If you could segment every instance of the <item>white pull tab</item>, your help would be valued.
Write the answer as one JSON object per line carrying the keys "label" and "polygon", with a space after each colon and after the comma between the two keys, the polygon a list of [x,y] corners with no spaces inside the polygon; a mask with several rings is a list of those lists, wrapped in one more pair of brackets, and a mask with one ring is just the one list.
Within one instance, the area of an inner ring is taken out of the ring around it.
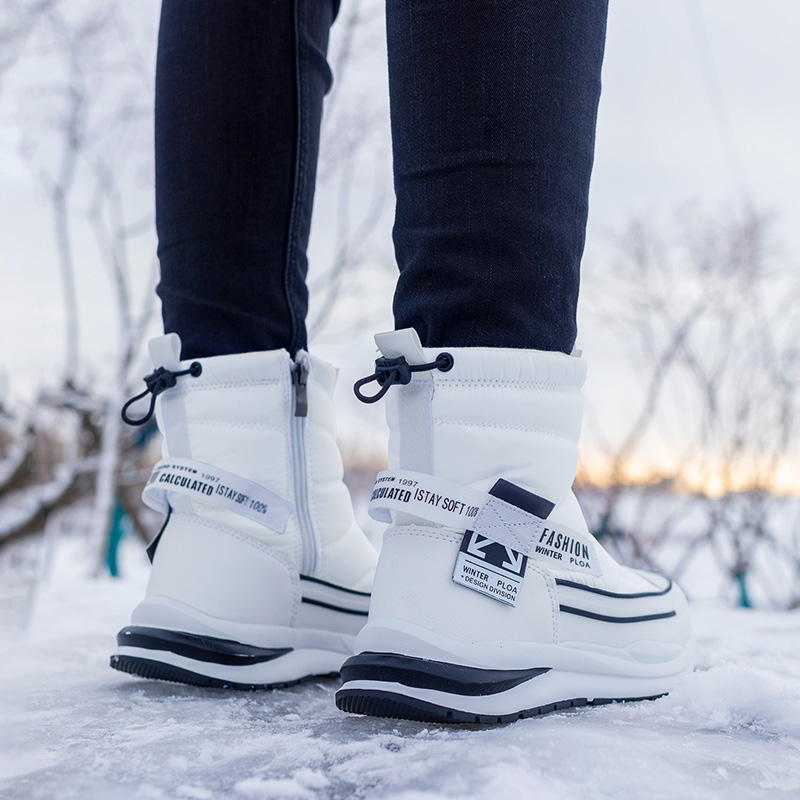
{"label": "white pull tab", "polygon": [[423,364],[430,360],[425,355],[417,332],[412,327],[399,330],[376,334],[373,339],[384,357],[390,358],[405,357],[408,363],[414,365]]}
{"label": "white pull tab", "polygon": [[176,371],[180,370],[180,360],[182,343],[177,333],[170,333],[150,340],[148,347],[154,368],[163,367],[171,371]]}

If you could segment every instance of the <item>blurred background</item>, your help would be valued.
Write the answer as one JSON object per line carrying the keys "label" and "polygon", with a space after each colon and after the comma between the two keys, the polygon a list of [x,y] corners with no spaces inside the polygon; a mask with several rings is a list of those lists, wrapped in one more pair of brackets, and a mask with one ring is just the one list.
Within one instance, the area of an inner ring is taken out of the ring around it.
{"label": "blurred background", "polygon": [[[576,489],[595,533],[621,561],[669,572],[683,583],[691,597],[737,606],[785,609],[800,607],[800,193],[800,110],[798,103],[800,6],[790,0],[611,0],[577,342],[588,362],[587,409]],[[147,569],[143,548],[162,522],[137,499],[160,447],[156,430],[125,429],[118,415],[123,401],[142,390],[147,339],[160,333],[153,205],[153,83],[159,4],[156,0],[1,0],[0,19],[0,626],[25,629],[39,588],[59,569],[53,555],[64,542],[83,582]],[[310,247],[311,349],[341,367],[337,396],[341,445],[360,520],[377,543],[381,531],[364,513],[374,474],[385,465],[384,409],[357,404],[350,386],[373,368],[373,332],[392,328],[391,297],[396,272],[391,243],[393,204],[383,9],[380,0],[346,0],[333,30],[330,57],[336,83],[326,102],[319,180]]]}

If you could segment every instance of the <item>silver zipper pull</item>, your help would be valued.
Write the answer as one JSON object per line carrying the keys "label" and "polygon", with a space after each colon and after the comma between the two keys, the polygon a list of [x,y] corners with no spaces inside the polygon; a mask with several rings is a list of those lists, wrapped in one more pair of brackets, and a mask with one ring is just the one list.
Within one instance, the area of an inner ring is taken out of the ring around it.
{"label": "silver zipper pull", "polygon": [[308,412],[308,398],[307,389],[308,365],[304,360],[295,364],[292,370],[292,382],[295,388],[295,407],[294,416],[299,417],[306,417]]}

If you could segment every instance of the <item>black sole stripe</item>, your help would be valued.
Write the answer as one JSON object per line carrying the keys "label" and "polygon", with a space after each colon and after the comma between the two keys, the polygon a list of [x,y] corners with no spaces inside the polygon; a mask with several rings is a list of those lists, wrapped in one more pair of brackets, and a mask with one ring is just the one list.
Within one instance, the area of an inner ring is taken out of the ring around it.
{"label": "black sole stripe", "polygon": [[346,608],[322,601],[310,598],[303,597],[302,602],[344,613],[363,616],[368,616],[368,611],[359,610]]}
{"label": "black sole stripe", "polygon": [[308,581],[332,588],[336,590],[363,597],[371,597],[371,593],[359,591],[336,585],[332,583],[313,577],[305,575],[300,576],[301,581]]}
{"label": "black sole stripe", "polygon": [[651,621],[675,617],[678,613],[673,610],[668,612],[629,617],[617,617],[604,615],[589,611],[568,606],[560,605],[559,607],[561,612],[567,613],[595,620],[612,623],[631,623]]}
{"label": "black sole stripe", "polygon": [[664,590],[626,594],[622,593],[617,593],[589,586],[575,582],[563,579],[556,579],[556,585],[573,588],[608,597],[624,599],[633,599],[666,595],[672,589],[673,585],[671,579],[668,579],[669,583]]}
{"label": "black sole stripe", "polygon": [[366,652],[352,657],[345,662],[340,671],[342,682],[365,680],[399,683],[405,686],[439,691],[462,696],[484,696],[504,692],[547,672],[551,668],[538,668],[515,670],[496,670],[479,668],[394,654]]}
{"label": "black sole stripe", "polygon": [[345,687],[336,692],[336,705],[342,711],[376,717],[413,720],[427,723],[496,725],[510,723],[520,719],[532,717],[583,706],[597,706],[619,702],[635,702],[647,700],[654,700],[663,695],[635,698],[597,698],[593,699],[577,698],[525,709],[514,713],[501,715],[466,712],[441,706],[414,698],[390,692],[373,690],[349,690]]}
{"label": "black sole stripe", "polygon": [[130,656],[115,655],[110,658],[110,666],[115,670],[148,679],[159,680],[210,688],[243,691],[258,691],[289,687],[326,677],[336,677],[339,673],[324,673],[317,675],[308,675],[285,681],[259,684],[247,683],[218,679],[198,672],[194,672],[155,660]]}
{"label": "black sole stripe", "polygon": [[136,626],[131,626],[122,629],[117,636],[117,644],[121,647],[130,647],[158,651],[165,651],[198,661],[233,666],[244,666],[267,662],[291,652],[293,648],[262,648],[234,641],[169,630]]}

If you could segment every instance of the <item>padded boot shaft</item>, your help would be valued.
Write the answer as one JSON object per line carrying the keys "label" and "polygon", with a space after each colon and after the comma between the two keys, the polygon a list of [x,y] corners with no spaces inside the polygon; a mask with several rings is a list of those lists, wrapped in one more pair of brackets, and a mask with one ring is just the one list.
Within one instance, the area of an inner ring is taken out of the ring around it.
{"label": "padded boot shaft", "polygon": [[577,464],[577,446],[581,427],[583,403],[581,390],[587,373],[582,359],[555,352],[486,348],[421,348],[416,332],[408,329],[376,335],[376,342],[385,357],[405,357],[410,364],[431,363],[444,350],[453,356],[453,367],[447,371],[432,370],[414,373],[410,384],[393,388],[386,394],[387,418],[390,428],[389,467],[422,472],[487,492],[499,476],[557,504],[550,519],[585,531],[583,517],[571,490]]}
{"label": "padded boot shaft", "polygon": [[[386,358],[402,356],[411,364],[432,363],[442,351],[453,356],[453,367],[446,371],[435,370],[413,373],[410,385],[394,386],[386,395],[387,420],[390,428],[389,467],[427,473],[487,492],[499,476],[556,504],[547,519],[589,536],[586,521],[572,489],[578,458],[578,442],[582,425],[583,407],[582,388],[588,371],[582,358],[557,352],[495,348],[422,348],[413,328],[375,335],[377,345]],[[619,591],[646,591],[637,572],[621,568],[602,547],[596,547],[603,577],[586,576],[587,584],[601,588],[612,584]],[[398,514],[396,524],[420,524],[420,520]],[[557,569],[552,571],[556,577],[569,577]]]}
{"label": "padded boot shaft", "polygon": [[[337,374],[331,365],[304,352],[294,362],[285,350],[200,358],[201,375],[179,377],[177,386],[159,395],[156,408],[159,427],[164,435],[164,457],[189,459],[217,467],[255,482],[290,502],[294,508],[284,533],[273,532],[259,523],[212,504],[171,492],[170,503],[175,511],[235,530],[271,548],[300,572],[356,590],[369,590],[376,558],[375,552],[355,522],[348,490],[342,481],[343,467],[335,437],[332,394]],[[172,370],[187,369],[190,363],[179,361],[180,341],[175,333],[153,340],[150,347],[154,366]]]}

